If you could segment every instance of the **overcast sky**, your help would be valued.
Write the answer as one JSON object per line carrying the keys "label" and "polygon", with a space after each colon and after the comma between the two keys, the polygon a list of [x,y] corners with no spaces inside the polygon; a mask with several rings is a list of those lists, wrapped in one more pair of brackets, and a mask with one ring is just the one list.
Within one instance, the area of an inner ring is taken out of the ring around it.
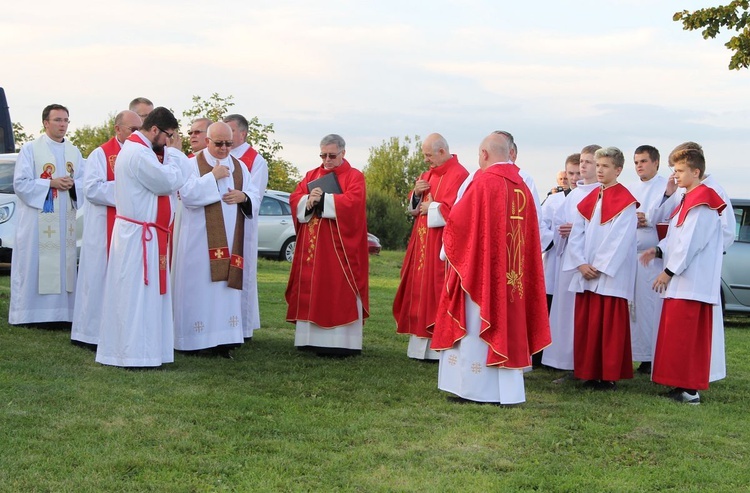
{"label": "overcast sky", "polygon": [[709,169],[733,197],[750,197],[750,71],[728,71],[730,53],[723,45],[727,38],[704,41],[699,32],[686,32],[671,17],[680,9],[694,10],[720,1],[585,0],[520,2],[467,0],[399,1],[159,1],[101,2],[41,0],[33,3],[5,2],[0,20],[0,39],[6,55],[0,85],[6,90],[12,118],[34,135],[41,126],[41,109],[51,102],[69,106],[72,127],[100,124],[138,95],[175,110],[178,117],[191,105],[191,96],[232,95],[236,104],[231,110],[275,125],[275,138],[285,147],[281,154],[304,172],[318,165],[319,139],[327,133],[340,133],[347,141],[347,159],[359,169],[365,166],[370,148],[393,136],[443,134],[468,170],[477,168],[477,148],[482,138],[495,129],[512,131],[519,146],[518,164],[531,173],[541,190],[550,187],[566,156],[591,143],[621,148],[627,157],[623,183],[635,180],[631,155],[638,144],[655,144],[665,157],[674,146],[689,139],[704,145]]}

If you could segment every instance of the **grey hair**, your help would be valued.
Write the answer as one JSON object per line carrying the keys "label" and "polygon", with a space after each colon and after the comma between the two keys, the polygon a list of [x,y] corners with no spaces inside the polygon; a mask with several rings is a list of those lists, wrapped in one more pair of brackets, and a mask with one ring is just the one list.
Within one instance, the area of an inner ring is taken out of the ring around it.
{"label": "grey hair", "polygon": [[129,110],[134,111],[135,107],[139,104],[143,104],[154,107],[154,105],[150,99],[143,97],[137,97],[132,100],[129,104]]}
{"label": "grey hair", "polygon": [[240,132],[248,132],[249,127],[249,123],[247,119],[243,115],[239,114],[231,114],[227,115],[223,118],[223,122],[225,123],[236,122],[237,128]]}
{"label": "grey hair", "polygon": [[624,155],[621,150],[615,147],[605,147],[595,151],[594,155],[595,159],[604,157],[611,158],[616,168],[623,168],[625,160]]}
{"label": "grey hair", "polygon": [[431,149],[430,149],[433,153],[437,153],[441,149],[445,149],[446,153],[450,153],[449,146],[446,139],[442,135],[438,134],[434,134],[433,138],[432,136]]}
{"label": "grey hair", "polygon": [[345,142],[343,138],[339,135],[335,134],[329,134],[322,138],[320,142],[320,147],[321,147],[333,144],[337,145],[339,150],[345,150]]}

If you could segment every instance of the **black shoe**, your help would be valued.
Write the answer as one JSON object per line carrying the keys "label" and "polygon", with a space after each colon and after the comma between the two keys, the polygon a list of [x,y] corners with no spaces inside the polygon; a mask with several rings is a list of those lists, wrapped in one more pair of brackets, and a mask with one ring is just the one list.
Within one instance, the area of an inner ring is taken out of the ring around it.
{"label": "black shoe", "polygon": [[582,388],[591,390],[595,390],[600,383],[598,380],[588,380],[583,383]]}
{"label": "black shoe", "polygon": [[636,371],[639,375],[640,374],[650,375],[652,370],[652,363],[650,362],[642,362],[639,366]]}
{"label": "black shoe", "polygon": [[598,382],[598,384],[595,388],[595,390],[600,391],[615,391],[617,388],[616,383],[613,381],[607,381],[601,380],[603,381]]}

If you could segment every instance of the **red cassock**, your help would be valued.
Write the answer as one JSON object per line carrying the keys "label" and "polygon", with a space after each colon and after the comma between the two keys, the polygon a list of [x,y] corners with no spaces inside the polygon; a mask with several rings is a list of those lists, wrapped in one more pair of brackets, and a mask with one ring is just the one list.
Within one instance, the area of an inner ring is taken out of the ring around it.
{"label": "red cassock", "polygon": [[[427,215],[416,216],[401,272],[401,280],[393,304],[393,315],[397,324],[397,332],[425,338],[432,337],[438,303],[445,284],[445,262],[439,259],[439,255],[442,245],[443,228],[427,228]],[[448,217],[461,185],[468,175],[467,171],[458,161],[454,154],[450,159],[441,165],[422,174],[419,178],[430,183],[429,193],[434,201],[440,203],[440,212],[443,218]]]}
{"label": "red cassock", "polygon": [[[360,297],[363,309],[363,319],[369,316],[368,258],[366,212],[366,193],[364,175],[344,160],[340,166],[328,171],[322,166],[308,172],[290,196],[296,232],[296,248],[286,292],[286,300],[288,304],[287,322],[308,321],[324,328],[331,328],[351,323],[359,318],[356,297]],[[307,184],[331,172],[336,174],[342,193],[334,195],[337,220],[313,216],[308,223],[299,223],[296,216],[299,201],[308,193]]]}
{"label": "red cassock", "polygon": [[531,366],[530,355],[542,350],[551,343],[537,216],[533,198],[519,174],[519,169],[513,164],[500,164],[477,172],[462,199],[454,207],[444,229],[444,247],[449,266],[446,279],[446,288],[441,297],[431,347],[436,350],[449,349],[466,334],[465,292],[480,308],[480,338],[488,344],[486,365],[510,368],[520,368]]}

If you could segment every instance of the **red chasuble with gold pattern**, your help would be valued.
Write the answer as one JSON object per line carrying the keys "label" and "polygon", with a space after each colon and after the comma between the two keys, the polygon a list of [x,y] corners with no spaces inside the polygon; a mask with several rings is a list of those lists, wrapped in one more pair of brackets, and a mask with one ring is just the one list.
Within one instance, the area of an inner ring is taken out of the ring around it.
{"label": "red chasuble with gold pattern", "polygon": [[[401,272],[401,280],[393,304],[393,315],[396,321],[398,333],[409,334],[424,338],[432,337],[438,303],[445,284],[445,262],[439,259],[439,255],[443,242],[443,228],[427,228],[427,215],[416,216]],[[431,194],[433,201],[440,203],[440,212],[443,218],[448,217],[461,185],[469,174],[459,162],[455,154],[450,159],[441,165],[422,174],[419,178],[430,183],[430,189],[427,193]]]}
{"label": "red chasuble with gold pattern", "polygon": [[551,343],[537,216],[533,198],[519,174],[519,170],[514,164],[498,164],[477,172],[462,199],[454,207],[444,229],[444,246],[448,264],[445,289],[440,300],[431,346],[435,350],[449,349],[466,335],[466,312],[465,293],[480,307],[480,337],[488,346],[486,365],[507,368],[523,368],[531,365],[530,356]]}
{"label": "red chasuble with gold pattern", "polygon": [[[360,297],[363,309],[362,319],[369,317],[368,257],[366,215],[366,193],[364,175],[344,160],[340,166],[328,171],[322,166],[308,172],[289,197],[296,230],[296,248],[286,292],[286,300],[288,304],[287,322],[309,321],[323,328],[332,328],[351,323],[359,319],[356,297]],[[299,202],[308,194],[307,184],[331,172],[336,174],[342,193],[334,195],[336,219],[321,218],[314,214],[307,223],[298,223],[296,213]]]}

